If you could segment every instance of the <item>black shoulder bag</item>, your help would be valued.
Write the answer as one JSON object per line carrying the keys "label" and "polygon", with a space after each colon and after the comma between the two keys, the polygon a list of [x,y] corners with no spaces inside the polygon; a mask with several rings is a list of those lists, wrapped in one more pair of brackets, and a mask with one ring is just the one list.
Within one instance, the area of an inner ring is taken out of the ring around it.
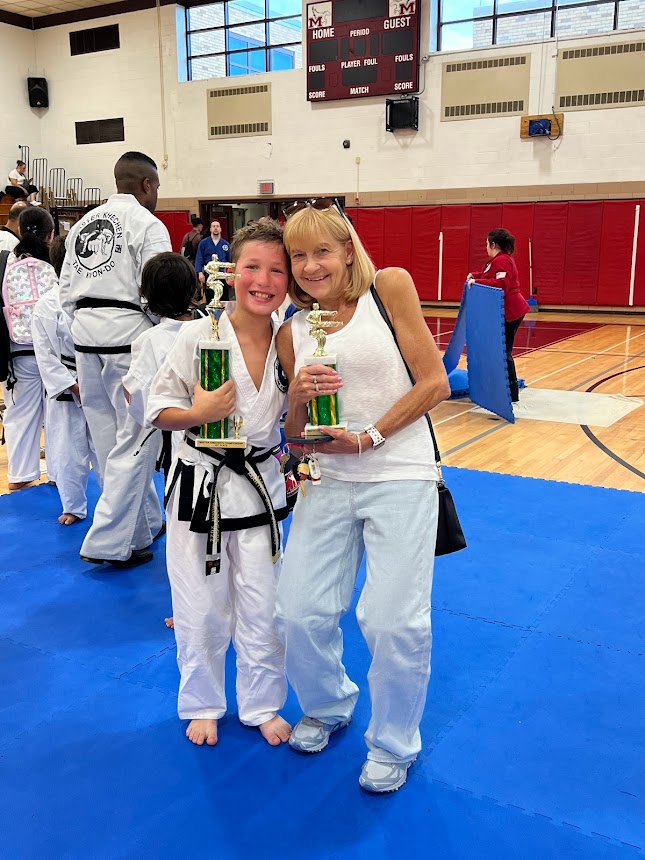
{"label": "black shoulder bag", "polygon": [[[435,458],[439,476],[439,480],[437,484],[439,505],[437,536],[435,554],[437,556],[453,553],[466,547],[466,541],[456,510],[452,496],[442,477],[441,458],[429,413],[425,413],[433,444]],[[373,284],[370,289],[372,296],[383,319],[387,325],[398,349],[411,382],[414,386],[415,380],[401,351],[393,325],[381,300]]]}

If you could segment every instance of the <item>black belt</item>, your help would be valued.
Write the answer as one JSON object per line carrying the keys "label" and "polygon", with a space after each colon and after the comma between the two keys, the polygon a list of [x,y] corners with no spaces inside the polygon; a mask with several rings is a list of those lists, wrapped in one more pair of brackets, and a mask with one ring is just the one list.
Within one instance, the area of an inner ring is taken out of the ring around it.
{"label": "black belt", "polygon": [[[213,448],[198,449],[217,463],[208,494],[204,492],[208,475],[204,475],[197,499],[193,507],[193,497],[195,474],[195,466],[178,460],[166,497],[167,504],[180,477],[177,510],[178,521],[190,522],[191,532],[208,534],[205,571],[206,575],[219,572],[221,564],[221,532],[268,525],[270,527],[272,560],[276,564],[280,554],[280,535],[278,523],[288,516],[289,510],[286,506],[276,511],[257,466],[279,452],[279,447],[264,449],[253,447],[247,455],[244,449],[227,449],[223,453]],[[260,497],[265,509],[264,513],[246,517],[222,519],[217,486],[218,475],[225,466],[249,481]],[[197,448],[195,440],[186,434],[185,441],[190,447]]]}
{"label": "black belt", "polygon": [[59,402],[74,402],[74,398],[72,394],[65,392],[63,392],[54,399]]}
{"label": "black belt", "polygon": [[85,308],[112,308],[127,309],[143,313],[144,312],[141,306],[130,302],[117,300],[94,298],[89,297],[78,300],[75,305],[77,310]]}
{"label": "black belt", "polygon": [[75,343],[74,347],[76,351],[81,353],[104,354],[108,354],[131,353],[132,345],[110,346],[91,346],[79,345]]}
{"label": "black belt", "polygon": [[[25,349],[21,350],[12,351],[9,356],[7,377],[5,381],[5,386],[6,390],[11,392],[15,386],[17,380],[14,367],[13,366],[13,359],[19,357],[35,356],[35,353],[33,349]],[[4,429],[3,431],[3,445],[4,443]]]}
{"label": "black belt", "polygon": [[68,356],[64,354],[61,354],[61,362],[68,370],[76,372],[76,361],[75,356]]}

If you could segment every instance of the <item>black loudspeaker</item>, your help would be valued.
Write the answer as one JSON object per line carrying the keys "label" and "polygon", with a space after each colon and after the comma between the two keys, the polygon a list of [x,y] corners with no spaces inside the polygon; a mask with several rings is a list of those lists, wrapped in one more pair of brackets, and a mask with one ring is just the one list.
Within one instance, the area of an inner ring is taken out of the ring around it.
{"label": "black loudspeaker", "polygon": [[48,86],[45,78],[28,77],[27,81],[28,87],[28,95],[30,107],[41,108],[49,108]]}
{"label": "black loudspeaker", "polygon": [[418,130],[419,112],[419,99],[413,96],[397,100],[386,99],[386,131],[391,132],[397,129],[411,129]]}

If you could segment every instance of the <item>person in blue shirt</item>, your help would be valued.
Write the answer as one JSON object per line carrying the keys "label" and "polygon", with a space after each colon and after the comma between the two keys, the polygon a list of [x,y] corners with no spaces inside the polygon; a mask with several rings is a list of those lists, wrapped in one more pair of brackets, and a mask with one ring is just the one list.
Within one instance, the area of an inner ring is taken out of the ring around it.
{"label": "person in blue shirt", "polygon": [[[210,235],[200,242],[197,250],[195,262],[195,269],[198,275],[200,283],[204,285],[206,280],[206,276],[203,271],[205,265],[211,261],[214,254],[220,262],[231,262],[230,244],[227,240],[222,238],[221,232],[221,226],[219,220],[212,220],[210,226]],[[223,299],[228,300],[226,284],[225,286]]]}

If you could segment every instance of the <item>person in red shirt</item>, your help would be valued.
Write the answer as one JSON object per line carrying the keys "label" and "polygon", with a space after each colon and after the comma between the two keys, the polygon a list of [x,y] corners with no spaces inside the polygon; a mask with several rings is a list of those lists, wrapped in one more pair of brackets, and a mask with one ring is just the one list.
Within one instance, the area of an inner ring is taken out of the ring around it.
{"label": "person in red shirt", "polygon": [[486,248],[489,260],[482,271],[468,274],[467,279],[468,286],[475,282],[483,285],[501,288],[504,294],[504,307],[506,354],[509,381],[512,401],[519,402],[519,392],[515,365],[512,355],[513,344],[518,329],[525,315],[531,309],[520,291],[518,270],[512,256],[515,248],[515,240],[508,230],[500,228],[491,231],[488,235]]}

